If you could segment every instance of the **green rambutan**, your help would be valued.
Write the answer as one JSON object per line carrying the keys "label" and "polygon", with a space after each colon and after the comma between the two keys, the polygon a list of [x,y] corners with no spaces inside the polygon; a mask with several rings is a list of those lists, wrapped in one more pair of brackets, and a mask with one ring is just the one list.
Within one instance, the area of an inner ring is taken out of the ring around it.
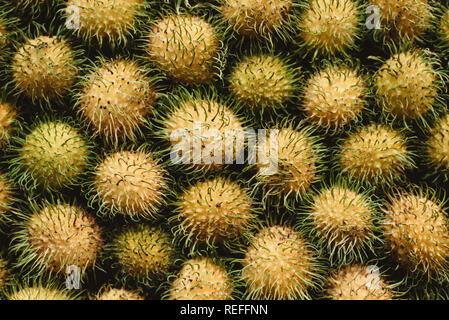
{"label": "green rambutan", "polygon": [[356,41],[360,36],[361,30],[360,26],[361,22],[361,14],[359,6],[355,0],[311,0],[306,5],[301,15],[299,24],[300,32],[300,36],[303,41],[300,46],[304,47],[307,52],[312,52],[314,57],[318,55],[334,55],[341,53],[354,46]]}
{"label": "green rambutan", "polygon": [[169,12],[153,25],[149,34],[146,49],[151,61],[169,77],[174,81],[194,85],[209,84],[216,74],[221,72],[221,70],[215,70],[222,65],[218,62],[221,58],[221,51],[222,45],[220,35],[214,26],[204,18],[189,14]]}
{"label": "green rambutan", "polygon": [[27,274],[39,275],[45,272],[54,273],[60,275],[66,273],[67,267],[75,266],[79,269],[80,275],[85,273],[89,269],[95,269],[97,258],[102,250],[104,241],[101,229],[91,214],[79,206],[59,201],[52,202],[44,202],[41,206],[31,201],[30,206],[30,214],[20,214],[22,221],[18,222],[19,229],[14,236],[10,250],[19,256],[15,267],[29,270]]}
{"label": "green rambutan", "polygon": [[312,75],[305,85],[302,96],[302,107],[305,111],[308,119],[313,123],[323,128],[328,132],[335,133],[340,131],[349,124],[360,120],[362,112],[366,109],[367,101],[367,84],[365,79],[357,69],[348,66],[335,64],[330,64]]}
{"label": "green rambutan", "polygon": [[170,287],[164,298],[171,300],[232,300],[233,289],[233,283],[231,278],[226,269],[209,258],[196,258],[185,261],[180,271],[172,282]]}
{"label": "green rambutan", "polygon": [[364,265],[356,264],[354,265],[346,266],[338,270],[335,270],[331,276],[327,279],[326,290],[325,292],[326,298],[333,300],[392,300],[396,294],[393,291],[393,286],[386,283],[379,271],[377,266],[371,265],[368,266]]}
{"label": "green rambutan", "polygon": [[147,218],[155,218],[160,207],[165,204],[165,196],[169,192],[168,185],[169,179],[165,170],[156,156],[140,148],[139,150],[120,151],[109,154],[98,164],[93,173],[94,177],[89,193],[89,205],[92,206],[94,202],[98,202],[100,208],[98,213],[102,215],[113,216],[117,214],[123,215],[132,219]]}
{"label": "green rambutan", "polygon": [[387,186],[403,178],[406,170],[414,167],[414,162],[412,158],[412,153],[407,147],[408,138],[398,131],[386,125],[373,123],[358,129],[347,137],[342,140],[338,147],[337,164],[342,174],[348,177],[349,179],[365,185],[380,186]]}
{"label": "green rambutan", "polygon": [[295,300],[302,299],[310,299],[309,290],[320,286],[321,276],[319,273],[321,266],[317,257],[317,253],[312,245],[305,241],[301,233],[289,227],[278,225],[264,228],[250,240],[250,244],[246,250],[245,255],[241,262],[243,266],[241,276],[247,286],[246,298],[251,299]]}
{"label": "green rambutan", "polygon": [[97,300],[105,300],[109,301],[116,300],[145,300],[145,299],[141,294],[141,293],[136,291],[124,289],[125,288],[113,288],[109,287],[103,289],[97,294],[96,299]]}
{"label": "green rambutan", "polygon": [[300,68],[295,68],[291,62],[278,56],[270,54],[257,54],[259,55],[246,56],[234,66],[229,77],[229,87],[236,100],[243,105],[253,110],[260,109],[273,109],[282,108],[286,102],[293,98],[298,88],[299,76]]}
{"label": "green rambutan", "polygon": [[449,167],[449,114],[446,114],[437,121],[432,129],[431,129],[429,137],[426,142],[424,146],[428,168],[431,168],[435,171],[441,172],[446,180],[448,179]]}
{"label": "green rambutan", "polygon": [[107,61],[101,59],[100,64],[94,67],[92,71],[83,81],[81,91],[78,96],[77,107],[82,118],[86,119],[89,124],[93,129],[96,135],[98,135],[108,142],[117,143],[126,139],[135,139],[136,134],[140,134],[140,127],[146,122],[145,117],[153,111],[157,98],[154,80],[149,78],[144,70],[134,60],[118,59]]}
{"label": "green rambutan", "polygon": [[418,275],[427,276],[428,279],[433,279],[442,280],[446,282],[449,278],[448,274],[449,260],[449,223],[446,213],[443,209],[444,203],[438,200],[434,191],[430,189],[414,188],[410,191],[400,191],[389,194],[389,200],[384,209],[385,217],[382,225],[387,246],[391,254],[402,267],[408,272],[414,275]]}
{"label": "green rambutan", "polygon": [[254,200],[248,195],[248,191],[237,183],[228,179],[218,177],[199,182],[191,186],[186,190],[180,196],[177,202],[177,213],[171,220],[176,223],[173,232],[175,236],[179,236],[186,241],[186,246],[190,246],[193,251],[198,244],[205,244],[212,247],[221,244],[226,244],[231,241],[233,242],[237,238],[249,230],[255,217],[254,210]]}
{"label": "green rambutan", "polygon": [[15,124],[16,124],[17,114],[13,107],[7,102],[2,102],[4,103],[0,103],[0,147],[3,147],[8,144]]}
{"label": "green rambutan", "polygon": [[11,175],[15,178],[19,185],[27,190],[32,191],[39,189],[45,192],[55,192],[74,185],[79,182],[89,163],[92,145],[77,127],[73,121],[64,119],[62,120],[39,120],[35,124],[24,137],[14,137],[18,145],[12,147],[15,153],[10,160],[10,165]]}

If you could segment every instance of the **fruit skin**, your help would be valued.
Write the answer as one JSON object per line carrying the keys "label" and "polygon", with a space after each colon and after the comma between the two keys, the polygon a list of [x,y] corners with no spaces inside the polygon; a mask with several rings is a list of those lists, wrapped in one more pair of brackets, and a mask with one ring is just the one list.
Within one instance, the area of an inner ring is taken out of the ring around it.
{"label": "fruit skin", "polygon": [[301,109],[305,110],[307,118],[310,122],[323,128],[326,133],[335,134],[340,132],[352,124],[361,121],[362,113],[366,110],[369,93],[367,80],[363,75],[359,66],[344,62],[329,62],[327,61],[323,63],[323,67],[315,71],[313,75],[308,79],[301,94],[302,102]]}
{"label": "fruit skin", "polygon": [[132,279],[147,286],[152,286],[159,281],[166,278],[167,275],[171,270],[176,258],[177,252],[174,246],[170,235],[159,227],[149,225],[140,223],[127,226],[127,227],[115,230],[113,238],[105,253],[105,259],[114,259],[113,266],[118,268],[120,273],[119,281],[125,283]]}
{"label": "fruit skin", "polygon": [[71,290],[67,289],[54,279],[44,279],[46,278],[33,279],[25,278],[18,280],[18,282],[2,290],[7,300],[78,300],[80,295],[76,290]]}
{"label": "fruit skin", "polygon": [[427,139],[423,144],[421,150],[425,157],[425,163],[428,170],[428,176],[433,176],[435,183],[439,177],[446,181],[449,179],[449,138],[449,114],[446,114],[439,118],[430,131]]}
{"label": "fruit skin", "polygon": [[[308,235],[318,243],[320,247],[326,248],[329,255],[329,263],[332,265],[346,265],[355,262],[361,262],[366,260],[382,242],[377,235],[379,231],[378,225],[379,221],[377,210],[379,204],[374,199],[369,189],[365,188],[353,183],[349,183],[345,180],[339,179],[335,179],[330,184],[325,186],[309,198],[306,207],[307,214],[306,221],[308,228]],[[303,224],[302,220],[298,226]]]}
{"label": "fruit skin", "polygon": [[119,288],[107,287],[100,290],[95,299],[96,300],[109,300],[107,301],[116,300],[145,300],[144,296],[139,292],[122,288]]}
{"label": "fruit skin", "polygon": [[375,73],[374,78],[375,93],[378,105],[382,108],[382,113],[387,119],[416,120],[426,126],[427,124],[425,117],[435,117],[436,111],[439,105],[443,103],[442,99],[438,94],[444,87],[444,82],[447,77],[443,71],[439,68],[440,62],[435,54],[426,49],[416,49],[404,47],[402,48],[391,48],[391,55]]}
{"label": "fruit skin", "polygon": [[172,229],[174,236],[178,237],[178,241],[182,242],[184,247],[190,248],[191,253],[199,246],[205,245],[209,248],[215,249],[219,246],[227,247],[237,239],[248,234],[254,224],[256,217],[257,204],[254,199],[249,196],[249,191],[238,182],[224,177],[219,176],[217,177],[210,177],[190,185],[190,186],[181,192],[176,204],[175,215],[169,219],[169,222],[176,225]]}
{"label": "fruit skin", "polygon": [[17,133],[13,131],[18,127],[19,127],[19,123],[17,117],[17,113],[14,107],[10,103],[6,102],[1,102],[0,105],[0,147],[2,148],[9,144],[10,139],[11,135]]}
{"label": "fruit skin", "polygon": [[448,274],[449,256],[449,222],[443,208],[445,201],[440,201],[436,192],[430,188],[413,185],[404,190],[395,190],[388,195],[388,202],[384,209],[385,218],[381,226],[386,240],[386,247],[399,265],[413,278],[419,278],[426,281],[433,280],[440,282],[446,282],[449,278]]}
{"label": "fruit skin", "polygon": [[345,51],[355,47],[355,43],[361,36],[362,25],[361,16],[361,8],[357,1],[349,0],[310,0],[302,12],[299,23],[300,35],[303,41],[297,44],[305,53],[306,56],[309,51],[315,59],[318,55],[325,56],[334,56],[338,54],[345,54]]}
{"label": "fruit skin", "polygon": [[4,225],[9,225],[12,221],[11,217],[11,213],[15,214],[16,211],[14,207],[15,202],[17,201],[16,196],[17,191],[15,185],[7,175],[0,172],[0,231]]}
{"label": "fruit skin", "polygon": [[279,225],[272,225],[260,229],[259,232],[250,239],[250,245],[243,251],[244,257],[241,261],[243,268],[241,271],[241,277],[247,286],[246,299],[292,300],[305,299],[310,299],[310,290],[316,289],[320,287],[322,277],[320,273],[322,268],[321,262],[319,261],[317,251],[313,246],[304,239],[302,233],[290,227]]}
{"label": "fruit skin", "polygon": [[376,274],[371,271],[368,265],[353,264],[334,271],[332,275],[326,280],[326,298],[333,300],[392,300],[395,296],[395,292],[392,290],[394,286],[387,284],[384,280],[381,274]]}
{"label": "fruit skin", "polygon": [[193,258],[185,261],[180,271],[173,280],[169,289],[162,298],[170,300],[232,300],[234,287],[232,279],[228,271],[219,262],[207,257],[202,257],[198,258]]}
{"label": "fruit skin", "polygon": [[103,230],[97,223],[92,215],[79,206],[59,199],[49,201],[45,200],[41,204],[31,201],[27,210],[19,214],[20,221],[16,222],[18,230],[14,233],[10,252],[19,255],[14,267],[26,271],[27,276],[35,278],[43,274],[59,276],[66,273],[66,267],[75,266],[79,268],[80,276],[84,276],[87,270],[92,270],[97,267],[96,263],[104,244]]}
{"label": "fruit skin", "polygon": [[222,70],[224,63],[224,48],[220,31],[215,27],[207,17],[199,16],[186,12],[176,12],[169,10],[163,10],[159,19],[151,25],[146,38],[146,43],[144,48],[151,61],[173,82],[196,86],[208,84],[217,76],[221,76]]}
{"label": "fruit skin", "polygon": [[301,78],[300,74],[301,68],[295,68],[291,59],[270,53],[268,54],[258,54],[245,56],[234,66],[229,77],[229,89],[233,94],[237,102],[243,105],[253,111],[259,110],[263,113],[264,109],[275,109],[284,108],[286,103],[292,99],[298,89]]}
{"label": "fruit skin", "polygon": [[27,192],[41,191],[50,194],[58,192],[64,188],[70,188],[80,181],[89,165],[93,146],[92,142],[85,136],[82,129],[76,122],[69,118],[55,119],[45,117],[40,119],[36,119],[34,123],[27,131],[24,137],[16,136],[13,139],[14,143],[11,147],[12,154],[9,159],[10,176]]}
{"label": "fruit skin", "polygon": [[361,184],[365,186],[370,186],[382,188],[390,186],[404,177],[405,170],[413,168],[415,165],[412,157],[414,154],[407,146],[409,139],[401,132],[394,129],[387,125],[378,123],[371,123],[356,130],[347,137],[341,139],[337,145],[336,163],[334,169],[339,171],[340,175],[344,176],[350,180]]}
{"label": "fruit skin", "polygon": [[[144,0],[107,0],[103,1],[97,0],[67,0],[63,15],[65,21],[74,16],[73,25],[73,32],[79,37],[89,44],[97,43],[101,48],[105,43],[113,48],[127,44],[131,36],[135,35],[142,26],[142,21],[146,16],[145,12],[149,7],[149,3]],[[79,9],[74,12],[69,9],[74,7]]]}
{"label": "fruit skin", "polygon": [[[132,220],[149,219],[154,219],[159,216],[159,211],[166,202],[166,196],[170,195],[171,191],[169,187],[171,180],[162,163],[157,153],[151,151],[145,144],[137,148],[124,148],[105,154],[102,158],[97,161],[97,165],[91,172],[92,180],[86,184],[86,195],[88,199],[88,206],[96,210],[98,215],[112,217],[118,214],[123,216]],[[98,210],[95,208],[98,204]]]}
{"label": "fruit skin", "polygon": [[78,111],[79,116],[87,121],[91,129],[106,142],[116,146],[121,142],[132,140],[142,136],[141,128],[146,122],[146,118],[153,113],[158,95],[156,87],[157,79],[150,76],[146,70],[133,60],[125,58],[116,58],[110,61],[100,57],[96,64],[92,64],[90,73],[82,79],[79,85],[81,89],[77,96],[75,107]]}

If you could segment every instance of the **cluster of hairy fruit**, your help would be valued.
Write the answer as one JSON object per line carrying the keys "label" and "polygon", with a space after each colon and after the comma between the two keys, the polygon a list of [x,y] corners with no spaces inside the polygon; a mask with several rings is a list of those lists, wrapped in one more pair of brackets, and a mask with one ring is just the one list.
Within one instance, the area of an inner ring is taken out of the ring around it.
{"label": "cluster of hairy fruit", "polygon": [[[444,193],[449,176],[449,115],[445,107],[447,76],[443,61],[449,47],[449,9],[427,0],[233,0],[204,1],[86,0],[15,0],[0,7],[0,298],[15,300],[138,300],[151,299],[184,300],[283,299],[384,300],[449,296],[449,225]],[[68,273],[75,271],[81,290],[70,290],[66,281]],[[379,12],[374,28],[368,28],[368,7]]]}

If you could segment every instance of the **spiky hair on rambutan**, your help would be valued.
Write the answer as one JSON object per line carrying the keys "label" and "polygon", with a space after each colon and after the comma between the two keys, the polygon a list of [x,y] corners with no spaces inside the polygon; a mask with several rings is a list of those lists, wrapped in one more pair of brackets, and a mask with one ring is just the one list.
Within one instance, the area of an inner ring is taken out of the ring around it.
{"label": "spiky hair on rambutan", "polygon": [[68,201],[58,198],[41,200],[40,204],[30,198],[26,207],[16,215],[20,218],[16,222],[17,229],[14,233],[9,251],[18,257],[14,264],[15,268],[30,277],[36,278],[42,275],[59,276],[66,274],[68,268],[75,268],[79,271],[80,279],[86,275],[88,270],[93,270],[99,267],[97,262],[104,245],[104,238],[103,231],[92,214],[72,200]]}
{"label": "spiky hair on rambutan", "polygon": [[172,193],[170,187],[171,179],[160,156],[147,145],[144,144],[138,147],[131,147],[123,146],[115,150],[107,152],[98,158],[96,166],[90,170],[91,178],[84,186],[89,207],[93,208],[99,216],[113,217],[118,215],[130,220],[155,219],[160,216],[160,211],[166,203],[166,197]]}
{"label": "spiky hair on rambutan", "polygon": [[405,177],[406,171],[415,167],[414,152],[408,144],[411,138],[404,134],[404,130],[400,131],[388,125],[381,123],[370,123],[352,131],[346,136],[340,138],[335,149],[335,156],[334,169],[346,178],[350,180],[365,186],[372,186],[378,188],[388,187],[398,182]]}
{"label": "spiky hair on rambutan", "polygon": [[[0,14],[0,47],[3,49],[11,45],[11,41],[15,41],[16,36],[18,32],[19,26],[18,28],[19,19],[14,16],[14,8],[8,3],[2,3],[0,6],[1,11]],[[0,57],[4,56],[4,52],[0,53]]]}
{"label": "spiky hair on rambutan", "polygon": [[70,30],[78,37],[82,39],[90,45],[97,44],[101,47],[105,45],[113,48],[118,47],[125,46],[133,36],[137,35],[143,27],[144,19],[148,17],[146,13],[150,6],[149,1],[145,0],[67,0],[64,7],[60,12],[65,21],[66,28]]}
{"label": "spiky hair on rambutan", "polygon": [[54,193],[66,189],[70,189],[83,179],[91,160],[93,144],[85,134],[83,129],[75,120],[68,118],[53,119],[47,116],[34,119],[34,124],[27,128],[23,135],[13,137],[14,144],[10,147],[12,153],[8,156],[9,174],[25,191],[32,192]]}
{"label": "spiky hair on rambutan", "polygon": [[388,195],[388,200],[383,210],[384,218],[381,225],[387,249],[398,265],[402,267],[410,278],[420,279],[426,282],[435,280],[439,283],[446,283],[449,279],[449,221],[444,207],[446,202],[438,192],[426,186],[409,185],[406,189],[394,189]]}
{"label": "spiky hair on rambutan", "polygon": [[226,48],[223,41],[222,34],[218,27],[213,24],[209,15],[199,11],[183,9],[179,7],[175,10],[162,8],[159,14],[159,18],[153,19],[149,24],[144,44],[141,49],[145,51],[146,58],[169,79],[173,82],[194,86],[209,84],[216,78],[222,78],[222,72],[225,64]]}
{"label": "spiky hair on rambutan", "polygon": [[117,58],[110,60],[100,57],[96,63],[92,62],[91,71],[79,82],[80,90],[76,95],[77,100],[75,106],[80,117],[85,120],[96,135],[101,137],[104,141],[115,145],[128,140],[134,140],[142,135],[141,129],[146,122],[146,118],[153,113],[158,95],[156,86],[158,81],[156,77],[152,77],[147,69],[139,65],[135,60],[127,58]]}
{"label": "spiky hair on rambutan", "polygon": [[445,114],[437,120],[433,125],[425,142],[419,147],[424,155],[425,163],[428,170],[427,176],[433,178],[435,183],[441,178],[445,183],[449,178],[449,114]]}
{"label": "spiky hair on rambutan", "polygon": [[34,279],[24,277],[15,281],[14,284],[5,287],[2,291],[7,300],[58,300],[79,300],[81,293],[79,290],[71,290],[67,288],[55,279],[45,278],[47,277],[41,277]]}
{"label": "spiky hair on rambutan", "polygon": [[446,53],[449,49],[449,6],[445,5],[441,5],[436,8],[436,12],[435,16],[433,20],[433,30],[437,36],[437,40],[435,46],[439,51]]}
{"label": "spiky hair on rambutan", "polygon": [[32,20],[36,20],[40,18],[49,18],[52,14],[54,15],[61,4],[61,1],[55,0],[10,0],[8,4],[8,8],[11,7],[14,9],[14,13],[27,18],[31,18]]}
{"label": "spiky hair on rambutan", "polygon": [[392,45],[390,48],[390,57],[385,61],[379,60],[382,64],[373,76],[374,88],[374,93],[378,104],[384,117],[389,121],[397,119],[402,121],[404,126],[408,127],[407,121],[414,121],[426,128],[428,125],[428,118],[435,118],[439,109],[444,105],[443,94],[446,91],[445,86],[445,82],[448,78],[445,71],[441,68],[441,64],[437,55],[428,49],[421,49],[408,45],[404,45],[398,46]]}
{"label": "spiky hair on rambutan", "polygon": [[343,129],[347,129],[361,120],[363,112],[367,110],[368,99],[370,95],[367,76],[366,77],[361,69],[359,62],[347,60],[341,61],[333,59],[332,62],[327,60],[322,61],[320,65],[306,81],[300,96],[300,104],[299,108],[305,111],[307,120],[323,129],[326,133],[333,134],[340,133]]}
{"label": "spiky hair on rambutan", "polygon": [[15,205],[17,201],[16,197],[17,195],[17,189],[13,181],[4,173],[0,172],[0,230],[1,232],[4,225],[9,225],[13,220],[13,216],[15,215],[16,211]]}
{"label": "spiky hair on rambutan", "polygon": [[310,55],[314,59],[320,56],[327,56],[346,55],[348,50],[357,48],[357,40],[361,38],[362,28],[365,28],[362,22],[362,8],[358,0],[310,0],[305,5],[300,16],[299,26],[301,42],[296,43],[300,48],[304,56]]}
{"label": "spiky hair on rambutan", "polygon": [[16,107],[12,104],[8,102],[4,101],[0,103],[0,147],[4,147],[3,148],[9,144],[11,136],[16,134],[16,132],[21,130],[20,122],[18,118]]}
{"label": "spiky hair on rambutan", "polygon": [[[307,213],[305,221],[309,237],[315,240],[321,247],[326,249],[329,256],[330,265],[345,265],[357,262],[363,262],[379,248],[382,243],[379,237],[379,219],[377,210],[379,205],[369,190],[347,180],[334,178],[332,182],[322,188],[310,196],[305,208]],[[301,220],[300,225],[305,224]]]}
{"label": "spiky hair on rambutan", "polygon": [[117,300],[145,300],[145,296],[140,292],[141,290],[128,289],[124,287],[119,287],[113,286],[110,284],[106,284],[108,285],[103,285],[93,297],[91,297],[91,300],[104,300],[108,301]]}

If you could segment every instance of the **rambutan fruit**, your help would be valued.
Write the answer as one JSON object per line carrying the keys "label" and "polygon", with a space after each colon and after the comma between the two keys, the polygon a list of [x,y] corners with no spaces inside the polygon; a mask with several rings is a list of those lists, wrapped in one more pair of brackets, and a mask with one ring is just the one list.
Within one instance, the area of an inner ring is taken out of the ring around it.
{"label": "rambutan fruit", "polygon": [[119,151],[108,154],[96,167],[93,174],[94,178],[88,195],[90,207],[97,201],[100,207],[98,213],[102,215],[113,216],[117,214],[123,215],[132,219],[147,218],[156,218],[159,208],[165,204],[165,197],[169,192],[168,185],[169,179],[165,170],[157,157],[151,153],[140,148],[136,150]]}
{"label": "rambutan fruit", "polygon": [[329,186],[322,189],[311,200],[308,209],[308,222],[311,226],[310,231],[311,236],[316,239],[320,246],[326,248],[329,253],[331,263],[344,264],[352,263],[354,261],[364,261],[368,256],[368,254],[374,252],[374,247],[379,240],[376,235],[377,228],[376,224],[377,220],[376,215],[376,204],[371,198],[369,194],[357,186],[344,182],[334,183]]}
{"label": "rambutan fruit", "polygon": [[306,5],[301,15],[299,24],[300,32],[300,36],[303,41],[300,45],[308,52],[312,52],[314,57],[318,55],[334,55],[345,52],[348,49],[355,46],[356,40],[360,37],[361,29],[361,14],[360,9],[356,1],[352,0],[311,0]]}
{"label": "rambutan fruit", "polygon": [[25,42],[18,47],[10,66],[14,83],[15,90],[19,93],[31,99],[33,103],[37,101],[42,102],[50,103],[50,100],[61,100],[68,94],[70,89],[75,82],[78,72],[78,66],[80,62],[78,58],[80,53],[72,48],[68,41],[59,36],[50,36],[42,35],[34,38],[27,38]]}
{"label": "rambutan fruit", "polygon": [[377,266],[373,265],[368,266],[359,264],[354,264],[334,271],[332,275],[327,280],[325,294],[327,299],[336,300],[392,300],[395,296],[392,285],[389,285],[383,278]]}
{"label": "rambutan fruit", "polygon": [[0,147],[4,147],[8,143],[17,119],[17,114],[13,107],[8,102],[0,103]]}
{"label": "rambutan fruit", "polygon": [[221,39],[217,29],[205,18],[185,13],[177,13],[171,12],[166,14],[152,26],[148,38],[146,49],[151,61],[169,77],[172,81],[184,83],[191,85],[209,84],[216,75],[221,73],[219,60],[220,61],[222,55],[221,50],[222,46]]}
{"label": "rambutan fruit", "polygon": [[38,280],[40,281],[29,282],[23,281],[23,283],[20,283],[14,286],[9,286],[5,291],[5,295],[7,300],[77,300],[79,295],[74,294],[74,290],[70,290],[63,287],[54,281],[46,281]]}
{"label": "rambutan fruit", "polygon": [[195,258],[185,261],[180,271],[172,282],[170,287],[164,298],[171,300],[232,300],[233,289],[233,283],[229,273],[225,268],[209,258]]}
{"label": "rambutan fruit", "polygon": [[367,101],[367,84],[365,79],[357,69],[348,66],[336,64],[328,64],[327,66],[313,74],[305,85],[302,96],[303,100],[302,105],[306,113],[308,120],[326,130],[326,132],[337,133],[350,124],[360,120],[362,112],[366,109]]}
{"label": "rambutan fruit", "polygon": [[30,214],[20,214],[22,221],[18,222],[19,229],[14,236],[11,251],[19,256],[15,267],[28,270],[28,274],[39,275],[46,272],[60,275],[66,273],[67,267],[76,266],[82,276],[87,270],[95,268],[97,258],[102,250],[104,241],[101,229],[91,214],[86,211],[81,207],[58,200],[51,202],[45,201],[41,206],[31,201],[30,206]]}
{"label": "rambutan fruit", "polygon": [[434,113],[436,104],[441,102],[438,94],[443,85],[445,75],[438,69],[439,63],[438,59],[429,50],[421,50],[412,49],[392,54],[376,72],[374,79],[376,99],[379,105],[387,117],[416,120],[420,119],[425,124],[424,116],[429,113]]}
{"label": "rambutan fruit", "polygon": [[7,176],[0,172],[0,225],[6,222],[9,222],[9,214],[12,209],[12,206],[14,202],[14,193],[12,184],[10,180]]}
{"label": "rambutan fruit", "polygon": [[139,224],[128,227],[115,236],[107,250],[111,257],[114,257],[120,271],[123,275],[122,282],[129,277],[150,285],[158,280],[163,279],[173,265],[176,253],[169,234],[159,228],[143,224]]}
{"label": "rambutan fruit", "polygon": [[0,258],[0,288],[2,288],[6,286],[8,282],[9,274],[8,265],[5,259]]}
{"label": "rambutan fruit", "polygon": [[428,0],[370,0],[369,5],[376,6],[379,14],[378,16],[380,29],[375,31],[375,37],[376,39],[378,34],[383,35],[383,40],[402,41],[412,41],[421,38],[426,30],[431,26],[431,21],[433,18],[433,10]]}
{"label": "rambutan fruit", "polygon": [[437,120],[437,121],[431,130],[428,138],[424,146],[428,168],[432,168],[433,172],[441,172],[446,181],[449,177],[448,175],[449,171],[449,113]]}
{"label": "rambutan fruit", "polygon": [[104,289],[99,292],[96,298],[96,300],[109,300],[107,301],[116,300],[145,300],[145,299],[139,292],[122,288],[113,288],[109,287]]}
{"label": "rambutan fruit", "polygon": [[163,119],[159,120],[161,128],[157,134],[163,139],[170,142],[170,153],[171,163],[178,166],[183,165],[198,171],[204,171],[222,168],[224,164],[237,162],[238,158],[244,151],[244,144],[234,143],[234,140],[245,142],[245,123],[234,110],[233,106],[230,102],[217,97],[215,92],[205,94],[198,90],[190,92],[186,90],[181,90],[167,99],[166,108]]}
{"label": "rambutan fruit", "polygon": [[91,153],[92,145],[87,138],[73,121],[68,119],[56,120],[45,120],[39,119],[22,139],[20,136],[14,137],[18,146],[12,146],[13,150],[16,154],[11,156],[10,163],[11,175],[15,178],[19,185],[29,191],[34,191],[37,189],[51,193],[70,187],[79,182],[81,178],[88,166]]}
{"label": "rambutan fruit", "polygon": [[257,109],[261,110],[282,108],[286,102],[293,98],[298,88],[299,77],[300,68],[295,68],[291,62],[279,56],[271,54],[259,54],[245,57],[234,66],[229,77],[229,87],[237,102],[255,111]]}
{"label": "rambutan fruit", "polygon": [[430,189],[424,189],[412,186],[410,191],[402,191],[390,193],[389,200],[384,209],[385,216],[382,226],[387,247],[390,253],[403,268],[408,272],[414,275],[418,275],[427,276],[427,279],[435,279],[445,281],[449,279],[448,275],[449,259],[449,225],[447,217],[443,207],[444,203],[438,200],[436,192]]}
{"label": "rambutan fruit", "polygon": [[264,227],[250,240],[250,244],[244,253],[244,257],[241,262],[243,266],[241,276],[247,286],[246,298],[251,299],[295,300],[302,299],[310,299],[309,290],[320,287],[321,276],[319,272],[321,266],[317,256],[317,253],[313,246],[307,242],[299,232],[287,226],[276,225],[269,227]]}
{"label": "rambutan fruit", "polygon": [[94,67],[91,73],[84,78],[81,91],[78,95],[78,100],[76,105],[82,118],[86,119],[88,123],[97,135],[101,136],[104,140],[115,144],[126,139],[135,139],[136,135],[140,133],[140,127],[146,122],[145,117],[150,114],[155,106],[157,95],[155,87],[155,81],[148,76],[142,67],[139,66],[135,61],[126,59],[117,59],[110,61],[106,61],[100,58],[100,64]]}
{"label": "rambutan fruit", "polygon": [[140,28],[141,20],[144,15],[147,5],[146,0],[72,0],[68,0],[64,9],[64,18],[69,22],[69,29],[73,30],[75,34],[90,43],[94,39],[101,47],[103,43],[109,44],[113,47],[116,45],[126,44],[129,37],[135,34],[136,30]]}
{"label": "rambutan fruit", "polygon": [[380,186],[387,186],[403,178],[406,169],[410,169],[414,167],[414,162],[412,157],[412,153],[407,147],[408,138],[398,131],[386,125],[373,123],[358,129],[347,137],[342,140],[338,147],[337,164],[342,174],[352,180],[365,185]]}
{"label": "rambutan fruit", "polygon": [[176,223],[173,233],[176,237],[180,237],[186,241],[186,246],[190,246],[193,251],[198,244],[205,244],[211,247],[222,244],[226,245],[229,241],[233,241],[244,233],[249,230],[255,217],[254,210],[254,200],[248,195],[248,191],[236,182],[220,177],[218,177],[199,182],[191,186],[181,194],[177,202],[177,214],[170,220]]}
{"label": "rambutan fruit", "polygon": [[436,24],[435,30],[438,36],[439,40],[440,41],[439,46],[443,51],[447,51],[449,48],[449,7],[442,7],[440,11],[438,22]]}

